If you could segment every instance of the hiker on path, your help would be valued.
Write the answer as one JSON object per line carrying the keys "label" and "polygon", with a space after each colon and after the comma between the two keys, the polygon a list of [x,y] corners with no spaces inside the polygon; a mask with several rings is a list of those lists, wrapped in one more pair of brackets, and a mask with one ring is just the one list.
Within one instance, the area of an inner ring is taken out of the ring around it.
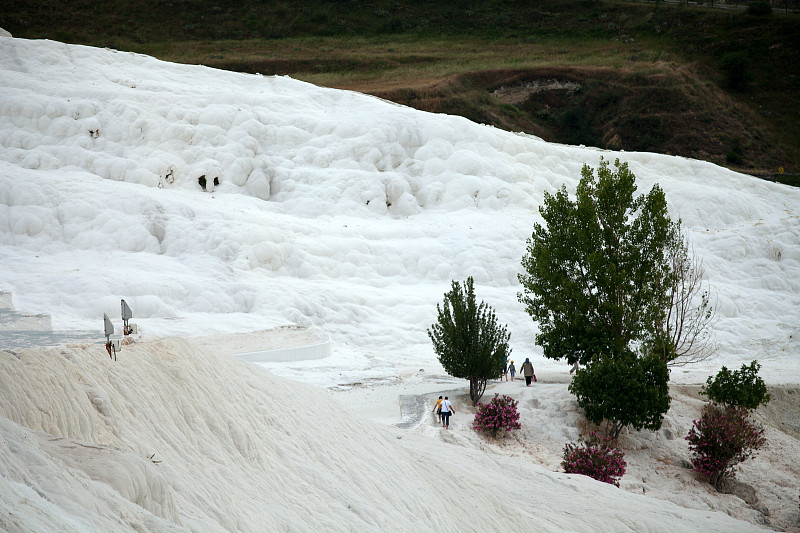
{"label": "hiker on path", "polygon": [[529,360],[529,358],[526,358],[520,369],[521,374],[525,377],[526,386],[530,386],[532,379],[534,375],[534,369],[532,364]]}
{"label": "hiker on path", "polygon": [[441,409],[441,405],[443,401],[443,399],[441,395],[440,395],[438,399],[435,403],[433,411],[437,413],[438,421],[440,423],[442,422]]}
{"label": "hiker on path", "polygon": [[511,381],[513,381],[516,373],[516,370],[513,359],[512,361],[511,359],[510,364],[508,370],[509,370],[511,377]]}
{"label": "hiker on path", "polygon": [[442,423],[443,423],[442,427],[449,429],[449,421],[450,415],[455,413],[455,412],[447,396],[446,396],[442,402],[441,407],[441,413]]}
{"label": "hiker on path", "polygon": [[502,366],[500,379],[501,383],[503,381],[503,377],[505,377],[505,380],[508,381],[508,371],[507,360]]}

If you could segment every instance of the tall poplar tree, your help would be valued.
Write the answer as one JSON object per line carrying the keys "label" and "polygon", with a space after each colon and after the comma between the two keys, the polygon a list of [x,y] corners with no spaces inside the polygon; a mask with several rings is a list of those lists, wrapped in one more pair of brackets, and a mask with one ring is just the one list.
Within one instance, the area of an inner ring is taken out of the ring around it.
{"label": "tall poplar tree", "polygon": [[611,355],[626,352],[635,344],[658,334],[668,305],[667,289],[672,267],[667,253],[675,234],[675,224],[669,219],[664,192],[655,184],[648,194],[635,197],[635,177],[626,164],[616,161],[614,171],[606,160],[601,160],[596,178],[591,167],[584,165],[574,201],[563,187],[553,195],[547,193],[540,209],[545,224],[535,224],[522,263],[525,273],[518,275],[524,291],[517,296],[540,329],[535,341],[542,346],[545,357],[586,365],[599,355]]}
{"label": "tall poplar tree", "polygon": [[602,158],[597,171],[584,164],[574,201],[563,187],[554,194],[546,194],[540,212],[545,224],[535,224],[522,264],[525,272],[518,276],[524,291],[517,296],[540,329],[535,341],[542,346],[544,357],[584,365],[569,388],[589,419],[596,423],[607,422],[607,431],[616,437],[627,424],[637,428],[658,429],[669,407],[667,362],[673,354],[655,354],[647,347],[666,346],[664,328],[667,312],[671,305],[669,290],[674,275],[671,254],[680,235],[678,225],[670,220],[664,192],[655,184],[646,195],[636,196],[635,177],[626,164],[615,160],[614,169]]}

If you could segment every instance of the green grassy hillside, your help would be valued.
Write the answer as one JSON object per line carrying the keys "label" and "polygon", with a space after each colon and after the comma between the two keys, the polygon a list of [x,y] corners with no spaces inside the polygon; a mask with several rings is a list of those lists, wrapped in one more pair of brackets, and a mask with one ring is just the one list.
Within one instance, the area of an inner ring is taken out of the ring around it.
{"label": "green grassy hillside", "polygon": [[322,85],[362,91],[424,110],[460,115],[508,130],[529,132],[550,141],[637,151],[652,151],[702,159],[762,177],[800,185],[800,15],[784,11],[798,8],[799,0],[781,0],[771,14],[715,2],[714,6],[657,2],[579,1],[479,1],[417,2],[335,0],[303,2],[252,0],[233,1],[179,0],[88,1],[6,0],[0,8],[0,26],[17,37],[45,38],[146,53],[162,59],[265,74],[283,74]]}

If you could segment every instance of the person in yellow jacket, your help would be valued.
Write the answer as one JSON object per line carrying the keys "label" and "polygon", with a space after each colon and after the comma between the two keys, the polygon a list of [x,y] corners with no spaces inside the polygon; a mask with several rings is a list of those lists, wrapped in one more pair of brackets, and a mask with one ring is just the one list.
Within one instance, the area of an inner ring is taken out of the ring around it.
{"label": "person in yellow jacket", "polygon": [[438,421],[440,424],[442,422],[441,413],[441,406],[443,401],[443,397],[439,395],[439,397],[435,404],[434,408],[432,412],[436,412],[437,413]]}

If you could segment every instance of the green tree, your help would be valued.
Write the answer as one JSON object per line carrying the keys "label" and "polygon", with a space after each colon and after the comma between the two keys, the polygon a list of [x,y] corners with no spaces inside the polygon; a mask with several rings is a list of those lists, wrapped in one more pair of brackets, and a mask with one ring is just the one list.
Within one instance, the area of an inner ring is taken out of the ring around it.
{"label": "green tree", "polygon": [[664,193],[656,184],[647,195],[635,197],[635,177],[626,164],[616,161],[614,172],[602,158],[595,178],[592,167],[584,165],[575,200],[570,199],[565,186],[554,194],[546,194],[540,210],[545,225],[536,223],[521,264],[526,272],[518,276],[524,291],[517,296],[540,329],[535,341],[543,347],[544,357],[557,360],[565,357],[570,364],[577,362],[586,365],[599,356],[612,356],[628,353],[634,344],[640,344],[659,335],[668,305],[670,262],[667,252],[671,239],[675,238],[675,224],[669,219]]}
{"label": "green tree", "polygon": [[525,272],[518,277],[525,291],[517,296],[540,329],[536,339],[546,358],[583,364],[570,388],[589,419],[598,424],[607,420],[606,430],[616,437],[627,424],[635,428],[658,429],[669,406],[667,362],[675,357],[675,346],[667,326],[674,277],[674,252],[682,246],[680,226],[669,219],[664,192],[655,184],[646,195],[636,196],[635,177],[626,164],[616,160],[613,169],[602,158],[597,172],[584,164],[574,200],[569,197],[565,186],[554,194],[546,194],[540,212],[545,224],[535,224],[522,264]]}
{"label": "green tree", "polygon": [[749,411],[755,410],[760,404],[769,402],[771,398],[764,381],[758,374],[761,366],[755,359],[748,365],[742,365],[740,370],[731,372],[724,365],[714,378],[708,377],[706,384],[701,390],[701,394],[705,395],[713,402],[730,408],[742,407]]}
{"label": "green tree", "polygon": [[482,396],[488,380],[498,377],[511,350],[508,344],[510,336],[505,327],[498,325],[494,311],[484,302],[476,303],[472,276],[461,284],[453,280],[450,292],[445,293],[443,305],[437,304],[438,321],[431,325],[427,331],[439,360],[446,372],[454,377],[468,379],[470,383],[470,398],[475,405]]}
{"label": "green tree", "polygon": [[669,371],[665,362],[655,354],[638,357],[634,352],[612,357],[601,357],[593,361],[587,367],[579,369],[569,387],[589,421],[599,425],[605,420],[606,424],[605,433],[616,440],[624,427],[630,425],[637,429],[658,430],[661,426],[664,414],[668,411],[670,403],[668,384]]}

